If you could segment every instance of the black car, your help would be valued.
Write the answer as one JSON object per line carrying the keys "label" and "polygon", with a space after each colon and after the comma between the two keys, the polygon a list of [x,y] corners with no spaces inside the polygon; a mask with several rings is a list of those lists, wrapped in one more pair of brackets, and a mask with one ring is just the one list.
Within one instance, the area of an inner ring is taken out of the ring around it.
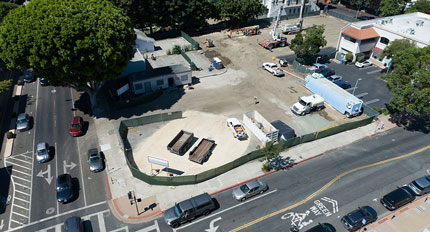
{"label": "black car", "polygon": [[56,189],[57,193],[57,198],[58,202],[66,203],[71,201],[73,199],[74,195],[73,190],[73,186],[72,177],[68,174],[62,174],[57,177],[57,185]]}
{"label": "black car", "polygon": [[331,224],[327,223],[319,223],[318,225],[313,227],[308,230],[304,231],[307,232],[336,232],[336,230]]}
{"label": "black car", "polygon": [[377,219],[377,215],[376,211],[372,208],[368,206],[364,206],[355,210],[344,216],[341,220],[345,228],[349,231],[354,231],[358,230],[368,224],[375,222]]}
{"label": "black car", "polygon": [[334,70],[333,70],[329,68],[325,68],[321,70],[317,70],[316,72],[323,75],[324,77],[328,77],[334,75],[335,75],[335,74]]}
{"label": "black car", "polygon": [[415,196],[410,188],[406,186],[404,186],[393,191],[384,196],[380,201],[387,209],[391,211],[401,207],[415,200]]}
{"label": "black car", "polygon": [[49,85],[49,83],[48,79],[44,78],[40,78],[39,81],[41,86],[45,86]]}
{"label": "black car", "polygon": [[351,88],[351,84],[349,82],[345,81],[335,81],[337,82],[333,82],[343,89],[347,89]]}

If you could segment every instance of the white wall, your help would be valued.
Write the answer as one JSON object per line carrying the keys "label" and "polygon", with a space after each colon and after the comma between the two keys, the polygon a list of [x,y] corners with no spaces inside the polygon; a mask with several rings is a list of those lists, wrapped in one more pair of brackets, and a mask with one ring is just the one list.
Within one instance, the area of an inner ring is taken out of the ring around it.
{"label": "white wall", "polygon": [[[150,83],[151,87],[151,91],[154,91],[160,89],[160,88],[165,89],[169,87],[168,82],[169,78],[173,78],[174,82],[174,86],[178,86],[190,84],[192,81],[192,75],[191,71],[187,72],[186,72],[178,74],[172,74],[160,76],[149,79],[139,81],[135,81],[133,84],[133,90],[135,94],[142,94],[146,92],[145,85],[145,83]],[[156,82],[159,80],[163,80],[163,83],[164,84],[160,85]],[[136,89],[136,85],[138,85],[141,84],[142,88],[140,89]],[[181,78],[184,77],[184,79]]]}

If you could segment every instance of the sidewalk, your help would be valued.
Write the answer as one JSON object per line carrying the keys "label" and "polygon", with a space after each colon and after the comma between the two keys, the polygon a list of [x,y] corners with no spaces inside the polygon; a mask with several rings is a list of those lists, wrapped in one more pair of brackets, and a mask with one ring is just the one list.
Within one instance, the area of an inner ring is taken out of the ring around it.
{"label": "sidewalk", "polygon": [[[130,223],[135,223],[152,220],[155,217],[159,217],[163,211],[171,207],[176,203],[196,195],[201,192],[206,192],[213,194],[230,188],[250,179],[259,177],[266,174],[261,171],[261,163],[257,160],[252,161],[221,175],[202,183],[196,185],[178,186],[162,186],[150,185],[133,177],[126,163],[123,152],[120,146],[117,130],[119,124],[119,120],[109,120],[104,118],[94,119],[100,146],[106,157],[107,162],[106,177],[112,202],[112,210],[119,220]],[[397,126],[388,121],[388,116],[381,115],[379,120],[363,127],[341,133],[312,142],[299,145],[287,150],[281,154],[284,157],[290,157],[297,164],[318,156],[328,151],[333,150],[359,140],[366,137],[375,135],[389,129]],[[127,194],[132,191],[136,194],[136,199],[142,200],[138,205],[139,210],[136,209],[135,205],[131,205]],[[200,192],[195,192],[197,188]],[[144,210],[146,208],[151,210]]]}

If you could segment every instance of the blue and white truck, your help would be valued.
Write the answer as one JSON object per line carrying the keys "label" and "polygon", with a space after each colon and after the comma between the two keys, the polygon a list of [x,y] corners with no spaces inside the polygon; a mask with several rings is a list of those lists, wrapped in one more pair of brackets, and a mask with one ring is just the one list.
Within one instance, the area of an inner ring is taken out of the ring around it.
{"label": "blue and white truck", "polygon": [[308,75],[305,80],[305,87],[314,93],[319,95],[330,105],[338,111],[343,114],[349,118],[354,117],[362,113],[362,109],[363,101],[359,99],[353,95],[332,82],[323,77],[316,75]]}

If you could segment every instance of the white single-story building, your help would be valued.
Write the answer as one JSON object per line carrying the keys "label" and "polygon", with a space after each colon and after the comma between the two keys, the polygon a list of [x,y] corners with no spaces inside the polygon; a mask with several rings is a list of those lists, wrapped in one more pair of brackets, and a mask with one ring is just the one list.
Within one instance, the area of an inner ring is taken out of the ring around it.
{"label": "white single-story building", "polygon": [[339,37],[337,47],[336,59],[340,60],[344,59],[346,54],[352,52],[355,61],[357,57],[363,55],[368,58],[373,64],[383,67],[391,60],[381,55],[386,46],[396,39],[408,39],[415,42],[417,47],[424,47],[430,45],[430,15],[418,12],[414,13],[400,15],[374,19],[365,21],[354,22],[342,28]]}
{"label": "white single-story building", "polygon": [[190,68],[181,64],[177,64],[179,65],[175,65],[157,68],[154,69],[149,66],[146,71],[138,72],[130,74],[129,77],[130,82],[132,91],[136,94],[150,93],[156,90],[161,89],[165,89],[171,87],[186,85],[192,83],[192,73]]}

